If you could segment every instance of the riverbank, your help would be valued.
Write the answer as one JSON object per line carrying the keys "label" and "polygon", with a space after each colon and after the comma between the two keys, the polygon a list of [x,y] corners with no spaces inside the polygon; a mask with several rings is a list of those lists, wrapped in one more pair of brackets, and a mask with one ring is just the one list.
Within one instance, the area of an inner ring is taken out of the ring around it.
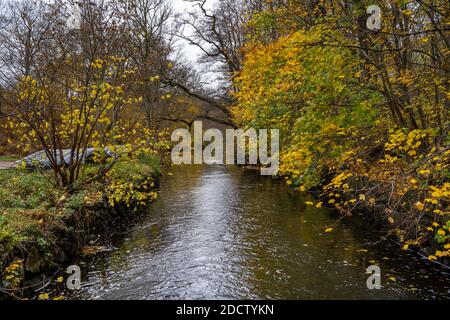
{"label": "riverbank", "polygon": [[[160,170],[158,161],[153,156],[137,160],[118,163],[111,172],[100,181],[79,187],[76,191],[70,194],[54,187],[44,173],[14,169],[0,170],[0,271],[0,296],[19,298],[30,293],[44,283],[63,266],[72,261],[83,251],[96,250],[95,242],[112,227],[113,222],[138,214],[157,198]],[[85,174],[89,174],[90,169],[88,165]]]}
{"label": "riverbank", "polygon": [[[448,269],[450,264],[450,246],[449,242],[450,224],[448,217],[448,201],[450,197],[447,168],[450,154],[447,149],[440,149],[432,155],[422,156],[422,168],[429,162],[433,162],[434,166],[441,168],[441,172],[433,175],[429,169],[417,169],[411,164],[405,167],[391,163],[387,169],[383,163],[388,156],[381,160],[357,160],[355,164],[344,164],[336,171],[324,167],[322,173],[320,182],[311,192],[316,194],[316,201],[308,202],[309,206],[326,207],[334,210],[340,214],[341,218],[351,218],[355,214],[363,214],[378,227],[380,234],[392,240],[405,252],[409,251],[413,252],[435,264]],[[284,178],[289,185],[293,185],[291,175]],[[333,232],[333,226],[329,226],[326,232]],[[300,189],[294,185],[294,189]]]}
{"label": "riverbank", "polygon": [[[450,221],[444,219],[448,213],[448,204],[444,201],[449,198],[449,183],[443,183],[440,188],[429,186],[430,192],[424,194],[424,185],[419,183],[412,178],[405,183],[416,183],[416,187],[400,194],[401,198],[397,202],[394,209],[391,203],[393,198],[400,196],[394,191],[400,188],[397,175],[389,181],[378,179],[368,179],[368,175],[356,169],[343,171],[346,173],[337,174],[333,172],[329,168],[325,168],[318,180],[318,184],[307,190],[298,183],[299,178],[285,173],[278,175],[276,179],[282,179],[293,194],[307,192],[313,196],[313,200],[307,201],[306,205],[318,208],[326,208],[335,214],[335,221],[323,230],[327,233],[332,233],[337,225],[345,219],[349,220],[355,215],[364,216],[365,220],[386,240],[388,240],[402,250],[429,262],[445,270],[450,270],[450,244],[445,242],[449,239],[450,229]],[[441,157],[435,156],[433,160],[442,162],[441,167],[446,168],[450,159],[450,152],[445,149],[439,152]],[[416,206],[424,205],[414,215],[410,215],[411,203]],[[247,170],[259,170],[259,166],[242,166]],[[414,232],[422,232],[421,236],[414,237]],[[418,199],[426,198],[423,204]],[[431,161],[428,159],[423,162]]]}

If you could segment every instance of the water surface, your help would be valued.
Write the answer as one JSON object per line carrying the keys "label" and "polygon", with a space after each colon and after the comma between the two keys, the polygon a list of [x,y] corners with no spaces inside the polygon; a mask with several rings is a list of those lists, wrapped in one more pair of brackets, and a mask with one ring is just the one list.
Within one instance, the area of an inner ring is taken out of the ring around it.
{"label": "water surface", "polygon": [[[149,210],[148,214],[138,219],[126,232],[112,237],[111,244],[117,249],[82,261],[84,275],[83,289],[71,298],[78,299],[419,299],[448,298],[450,294],[449,275],[430,268],[426,262],[410,257],[386,241],[379,242],[379,236],[371,230],[370,225],[357,217],[335,226],[336,220],[326,209],[319,209],[305,206],[304,202],[310,200],[300,195],[293,195],[284,184],[235,167],[217,166],[184,166],[171,169],[172,176],[166,174],[161,183],[160,199]],[[381,266],[383,288],[379,290],[367,290],[365,268],[374,264]],[[325,234],[324,229],[334,226],[333,234]]]}

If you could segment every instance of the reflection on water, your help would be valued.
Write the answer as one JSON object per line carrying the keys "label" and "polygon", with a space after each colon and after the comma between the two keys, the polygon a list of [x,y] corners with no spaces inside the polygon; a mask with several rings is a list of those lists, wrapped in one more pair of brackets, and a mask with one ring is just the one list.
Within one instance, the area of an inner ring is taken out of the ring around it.
{"label": "reflection on water", "polygon": [[[83,290],[73,297],[77,299],[356,299],[372,299],[445,298],[450,296],[449,275],[429,270],[424,261],[417,261],[389,245],[386,241],[376,245],[369,245],[380,240],[367,229],[367,223],[356,226],[341,222],[330,235],[323,231],[336,221],[326,210],[305,207],[305,198],[292,195],[283,184],[237,168],[221,166],[188,166],[173,168],[174,175],[162,178],[160,200],[126,234],[115,237],[112,241],[117,250],[84,261],[85,276]],[[365,269],[374,263],[381,267],[383,290],[367,290]]]}

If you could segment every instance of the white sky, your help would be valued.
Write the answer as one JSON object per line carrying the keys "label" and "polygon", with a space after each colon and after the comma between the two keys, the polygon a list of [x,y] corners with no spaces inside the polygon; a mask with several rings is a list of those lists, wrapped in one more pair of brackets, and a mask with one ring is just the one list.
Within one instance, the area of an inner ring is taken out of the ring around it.
{"label": "white sky", "polygon": [[[201,52],[199,48],[191,45],[184,41],[179,41],[179,47],[182,51],[185,57],[191,62],[196,63],[199,56]],[[185,12],[190,12],[196,10],[194,7],[194,3],[183,0],[171,0],[172,4],[176,12],[181,14]],[[211,8],[217,0],[207,0],[206,4],[206,8]]]}

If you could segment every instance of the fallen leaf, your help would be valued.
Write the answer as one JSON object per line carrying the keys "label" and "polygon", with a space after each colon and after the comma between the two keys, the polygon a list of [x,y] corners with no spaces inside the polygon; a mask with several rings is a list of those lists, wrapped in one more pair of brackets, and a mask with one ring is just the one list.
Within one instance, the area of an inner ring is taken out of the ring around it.
{"label": "fallen leaf", "polygon": [[48,300],[49,298],[49,294],[47,293],[42,293],[44,294],[40,294],[38,297],[39,300]]}

